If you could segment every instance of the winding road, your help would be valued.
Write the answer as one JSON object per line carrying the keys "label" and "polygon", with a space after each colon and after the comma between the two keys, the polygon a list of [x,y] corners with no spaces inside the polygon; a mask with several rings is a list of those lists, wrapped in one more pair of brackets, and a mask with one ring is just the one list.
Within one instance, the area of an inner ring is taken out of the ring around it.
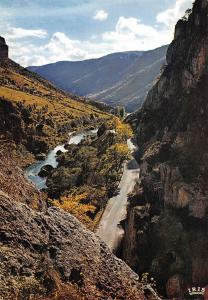
{"label": "winding road", "polygon": [[[136,182],[139,178],[139,172],[140,174],[139,166],[137,162],[132,155],[132,159],[124,164],[124,168],[123,175],[120,182],[119,187],[119,194],[109,200],[105,210],[103,214],[98,228],[96,233],[109,247],[113,252],[118,248],[123,236],[124,231],[120,225],[121,221],[125,219],[127,211],[128,194],[133,191]],[[133,154],[136,148],[130,140],[128,140],[128,145],[131,150]]]}

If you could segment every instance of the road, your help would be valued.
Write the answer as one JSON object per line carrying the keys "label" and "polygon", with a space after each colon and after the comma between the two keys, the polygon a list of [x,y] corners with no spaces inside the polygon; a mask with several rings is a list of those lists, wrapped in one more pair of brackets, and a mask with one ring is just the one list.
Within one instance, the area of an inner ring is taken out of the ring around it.
{"label": "road", "polygon": [[[120,222],[125,219],[127,211],[128,194],[133,191],[136,182],[139,178],[139,166],[135,159],[134,160],[133,156],[131,161],[125,163],[124,168],[123,174],[119,186],[120,191],[118,195],[110,199],[103,214],[98,228],[96,233],[109,247],[113,252],[117,249],[122,239],[124,232],[120,225]],[[129,139],[128,145],[133,154],[135,147]]]}

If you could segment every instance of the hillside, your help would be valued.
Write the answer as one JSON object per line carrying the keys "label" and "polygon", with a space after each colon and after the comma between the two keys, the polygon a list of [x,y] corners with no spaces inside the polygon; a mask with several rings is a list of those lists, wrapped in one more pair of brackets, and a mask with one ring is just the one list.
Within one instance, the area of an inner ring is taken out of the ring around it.
{"label": "hillside", "polygon": [[208,60],[208,0],[196,0],[192,11],[187,11],[186,15],[176,25],[174,39],[167,51],[167,64],[160,78],[148,95],[142,109],[133,115],[129,119],[135,129],[139,148],[138,155],[141,171],[141,181],[135,189],[135,193],[130,199],[128,216],[125,226],[126,233],[123,251],[123,256],[128,264],[139,273],[149,272],[153,275],[166,298],[189,299],[188,288],[197,286],[202,288],[208,286],[208,259],[207,255],[208,243],[208,192],[207,188],[208,174],[208,165],[207,161],[208,151],[208,72],[207,68]]}
{"label": "hillside", "polygon": [[[52,85],[47,81],[16,64],[8,58],[8,48],[4,39],[0,37],[0,117],[1,121],[0,134],[1,147],[0,152],[0,266],[0,298],[7,300],[63,300],[68,299],[72,300],[121,299],[128,299],[145,300],[143,286],[139,281],[138,275],[133,272],[125,263],[115,257],[101,240],[92,232],[86,229],[70,212],[82,219],[85,212],[85,219],[92,221],[94,214],[90,214],[92,206],[85,203],[92,200],[87,198],[84,203],[78,202],[77,197],[73,196],[69,185],[75,170],[86,177],[84,184],[90,184],[94,180],[93,188],[96,188],[96,167],[99,162],[105,167],[106,151],[114,156],[118,153],[108,148],[113,145],[112,139],[107,132],[106,124],[110,124],[114,120],[113,116],[99,110],[75,97],[78,101],[70,98],[63,92]],[[38,159],[43,161],[50,149],[59,144],[68,141],[70,132],[86,132],[100,126],[99,140],[93,138],[94,145],[88,145],[89,138],[81,146],[71,145],[73,156],[69,155],[62,156],[60,168],[61,181],[63,185],[63,191],[67,190],[73,198],[73,203],[68,199],[54,202],[48,197],[47,192],[40,191],[27,179],[24,167],[33,163],[39,163]],[[101,180],[104,176],[102,165],[99,169]],[[93,154],[99,150],[99,157]],[[71,162],[77,164],[71,169]],[[105,143],[104,136],[110,144]],[[115,161],[111,159],[112,167]],[[62,172],[63,167],[68,172]],[[79,191],[82,195],[87,193]],[[86,182],[89,176],[90,182]],[[101,200],[96,198],[94,202]],[[111,184],[115,182],[112,178]],[[107,167],[112,168],[108,163]],[[100,202],[100,206],[105,205]]]}
{"label": "hillside", "polygon": [[144,51],[124,52],[111,54],[102,58],[76,62],[69,62],[65,61],[38,67],[33,66],[28,68],[54,83],[61,88],[69,92],[103,102],[110,105],[115,106],[121,105],[126,107],[127,111],[133,111],[140,107],[143,102],[147,92],[152,86],[155,79],[160,72],[160,70],[165,61],[165,57],[167,46],[162,47],[151,51]]}
{"label": "hillside", "polygon": [[[92,106],[77,96],[73,99],[50,83],[39,76],[18,65],[7,57],[2,57],[0,68],[0,116],[2,123],[0,130],[1,152],[3,163],[1,168],[4,175],[0,181],[4,192],[9,192],[9,176],[5,176],[6,170],[11,164],[24,168],[34,163],[34,167],[43,163],[46,158],[55,147],[63,145],[62,150],[54,154],[56,169],[49,165],[51,171],[38,178],[43,178],[46,182],[45,188],[46,198],[50,197],[50,202],[55,199],[54,205],[65,204],[65,210],[75,215],[92,229],[96,225],[109,197],[116,191],[121,174],[122,163],[128,155],[128,149],[126,141],[131,132],[129,128],[107,112],[99,110],[96,104]],[[85,138],[80,145],[67,145],[69,138],[84,133]],[[21,186],[24,190],[24,181]],[[37,206],[37,200],[33,201]],[[16,198],[15,194],[11,195]]]}
{"label": "hillside", "polygon": [[89,105],[77,97],[73,99],[46,80],[35,74],[23,68],[8,58],[0,58],[0,113],[2,124],[0,131],[2,141],[13,141],[22,145],[28,150],[34,154],[45,153],[53,146],[62,141],[65,141],[70,131],[78,130],[95,126],[97,122],[101,124],[104,119],[110,118],[109,114],[98,109],[94,106]]}
{"label": "hillside", "polygon": [[0,227],[1,241],[0,248],[1,262],[0,275],[2,279],[0,283],[0,296],[6,300],[14,299],[35,300],[63,300],[67,299],[74,300],[79,300],[114,299],[145,300],[141,285],[138,281],[138,276],[123,262],[115,257],[101,240],[88,230],[72,216],[57,208],[52,207],[45,211],[39,212],[29,208],[27,205],[16,202],[0,191]]}

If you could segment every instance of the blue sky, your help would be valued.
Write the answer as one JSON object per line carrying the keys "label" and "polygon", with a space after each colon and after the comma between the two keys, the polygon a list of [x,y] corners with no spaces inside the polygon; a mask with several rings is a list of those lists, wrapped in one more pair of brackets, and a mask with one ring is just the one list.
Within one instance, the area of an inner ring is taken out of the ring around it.
{"label": "blue sky", "polygon": [[192,0],[104,0],[13,0],[0,0],[0,9],[1,13],[0,28],[0,35],[5,36],[10,47],[10,57],[25,66],[30,65],[39,65],[54,62],[61,60],[80,60],[99,57],[114,52],[136,50],[149,50],[171,42],[173,35],[174,26],[177,20],[184,15],[186,9],[192,7]]}

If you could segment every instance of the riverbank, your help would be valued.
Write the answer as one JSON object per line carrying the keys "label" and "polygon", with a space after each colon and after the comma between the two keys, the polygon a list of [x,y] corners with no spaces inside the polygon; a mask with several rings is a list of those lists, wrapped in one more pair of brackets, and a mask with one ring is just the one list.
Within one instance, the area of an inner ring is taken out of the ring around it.
{"label": "riverbank", "polygon": [[92,130],[76,133],[71,136],[67,144],[57,146],[51,150],[45,159],[29,167],[26,171],[26,175],[38,188],[46,193],[48,205],[52,205],[57,206],[73,214],[91,230],[95,229],[100,219],[102,211],[104,210],[109,199],[115,196],[122,174],[122,169],[123,163],[128,157],[130,151],[127,145],[127,141],[131,134],[131,130],[129,126],[124,124],[117,118],[113,118],[110,122],[102,124],[99,128]]}
{"label": "riverbank", "polygon": [[35,163],[31,165],[27,168],[25,170],[25,174],[28,179],[36,186],[38,190],[43,190],[41,189],[47,188],[46,183],[46,177],[39,176],[39,174],[41,170],[44,166],[50,166],[54,168],[58,167],[58,160],[57,162],[58,153],[65,153],[68,151],[65,146],[68,145],[74,145],[72,144],[78,145],[87,135],[96,134],[96,133],[98,129],[93,129],[95,130],[87,130],[82,132],[78,131],[79,132],[73,132],[69,133],[69,138],[66,144],[61,144],[57,146],[53,149],[49,151],[48,155],[46,155],[45,159],[42,160]]}

